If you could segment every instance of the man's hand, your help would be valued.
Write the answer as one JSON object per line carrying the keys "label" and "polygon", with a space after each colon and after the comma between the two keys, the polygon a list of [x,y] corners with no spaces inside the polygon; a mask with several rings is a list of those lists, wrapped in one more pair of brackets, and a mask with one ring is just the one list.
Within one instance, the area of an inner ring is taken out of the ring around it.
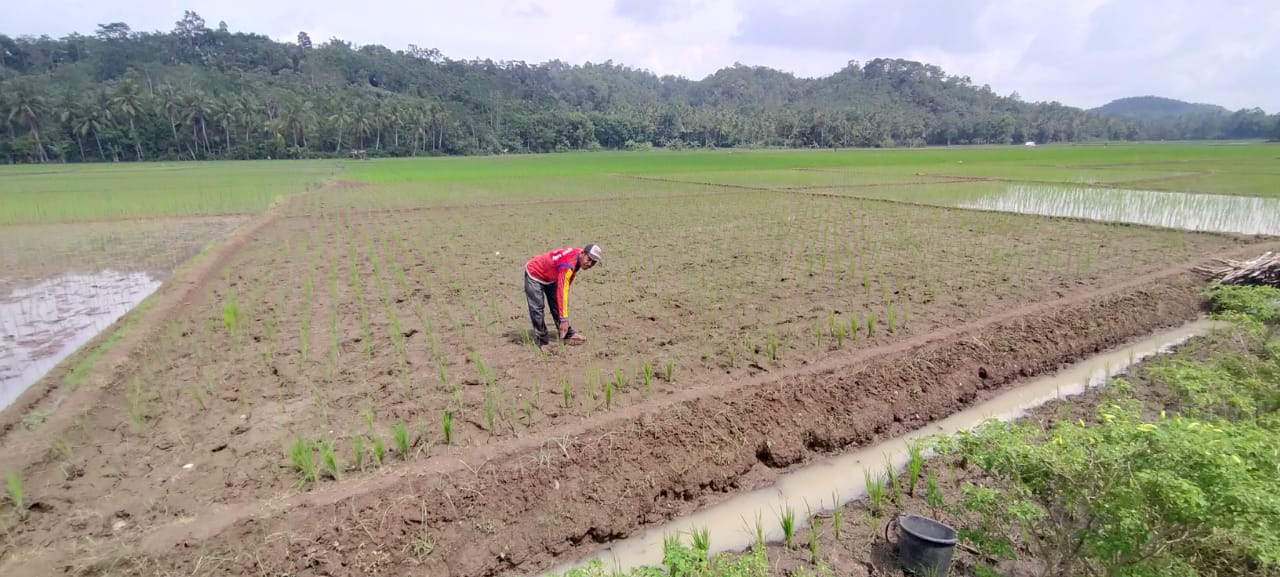
{"label": "man's hand", "polygon": [[569,329],[569,325],[567,321],[562,321],[558,324],[559,338],[563,340],[566,336]]}

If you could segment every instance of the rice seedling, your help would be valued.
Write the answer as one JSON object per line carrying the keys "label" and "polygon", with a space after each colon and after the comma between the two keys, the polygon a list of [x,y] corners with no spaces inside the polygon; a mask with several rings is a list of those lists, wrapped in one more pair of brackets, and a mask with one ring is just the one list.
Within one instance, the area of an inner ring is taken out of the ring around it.
{"label": "rice seedling", "polygon": [[315,461],[313,448],[312,444],[299,437],[289,449],[289,456],[293,466],[300,476],[298,487],[300,488],[309,482],[315,483],[318,479],[318,467]]}
{"label": "rice seedling", "polygon": [[926,478],[925,489],[925,500],[933,511],[936,517],[938,511],[944,506],[944,498],[940,489],[935,475],[933,471],[929,471]]}
{"label": "rice seedling", "polygon": [[445,443],[447,445],[451,445],[453,437],[453,413],[447,410],[442,414],[441,421],[441,425]]}
{"label": "rice seedling", "polygon": [[339,470],[333,442],[320,444],[320,450],[322,461],[326,470],[335,481],[339,478]]}
{"label": "rice seedling", "polygon": [[6,474],[6,486],[8,495],[11,503],[14,507],[20,519],[26,519],[28,512],[25,502],[25,496],[23,483],[21,478],[17,472],[9,470]]}
{"label": "rice seedling", "polygon": [[606,410],[610,410],[612,407],[614,386],[613,385],[613,381],[606,382],[604,387],[605,403]]}
{"label": "rice seedling", "polygon": [[783,532],[784,538],[784,543],[786,547],[791,548],[793,539],[795,527],[795,512],[790,506],[786,506],[780,512],[779,518]]}
{"label": "rice seedling", "polygon": [[353,438],[352,443],[353,460],[355,468],[358,470],[363,470],[364,454],[364,437],[359,435]]}
{"label": "rice seedling", "polygon": [[619,368],[615,370],[614,379],[617,390],[622,391],[629,383],[629,379],[623,370]]}
{"label": "rice seedling", "polygon": [[496,300],[491,296],[486,299],[493,317],[492,324],[497,325],[501,324],[502,320],[501,308],[498,305]]}
{"label": "rice seedling", "polygon": [[669,383],[672,381],[674,365],[674,361],[669,359],[665,364],[665,380]]}
{"label": "rice seedling", "polygon": [[224,304],[222,310],[223,326],[232,337],[234,342],[239,343],[241,313],[239,304],[234,293]]}
{"label": "rice seedling", "polygon": [[312,276],[308,273],[304,280],[304,295],[303,312],[300,333],[300,349],[301,359],[303,363],[307,362],[309,354],[309,347],[311,328],[311,308],[313,288]]}
{"label": "rice seedling", "polygon": [[647,393],[652,391],[652,379],[653,375],[650,363],[646,361],[642,367],[642,375],[644,387]]}
{"label": "rice seedling", "polygon": [[754,524],[751,528],[754,530],[755,546],[762,547],[765,545],[764,529],[760,511],[757,510]]}
{"label": "rice seedling", "polygon": [[778,350],[780,344],[778,338],[771,334],[766,337],[766,349],[768,357],[771,362],[777,362]]}
{"label": "rice seedling", "polygon": [[572,390],[568,379],[564,378],[562,381],[562,391],[563,408],[567,409],[570,408],[572,401]]}
{"label": "rice seedling", "polygon": [[913,440],[908,442],[909,461],[907,466],[908,480],[908,494],[914,497],[919,478],[919,474],[923,463],[923,449],[920,440]]}
{"label": "rice seedling", "polygon": [[866,487],[867,495],[872,515],[878,517],[882,509],[884,498],[885,480],[879,477],[873,480],[870,471],[864,471],[864,479]]}
{"label": "rice seedling", "polygon": [[494,394],[492,390],[488,390],[485,395],[485,404],[484,408],[486,421],[490,434],[494,434],[495,428],[496,410],[495,405]]}
{"label": "rice seedling", "polygon": [[691,536],[693,548],[701,552],[705,558],[710,549],[709,534],[709,528],[705,527],[700,529],[696,528],[691,530]]}
{"label": "rice seedling", "polygon": [[810,554],[810,560],[813,565],[818,565],[819,545],[820,519],[811,516],[811,521],[809,527],[809,539],[808,543]]}
{"label": "rice seedling", "polygon": [[51,449],[59,461],[66,461],[70,459],[73,453],[72,448],[69,443],[65,438],[59,438],[54,441],[51,446]]}
{"label": "rice seedling", "polygon": [[891,333],[895,331],[896,312],[891,303],[887,307],[886,318],[888,331]]}
{"label": "rice seedling", "polygon": [[522,411],[525,416],[525,420],[527,425],[532,425],[532,409],[529,401],[525,400],[523,404]]}
{"label": "rice seedling", "polygon": [[858,316],[856,313],[850,315],[851,316],[849,324],[850,334],[850,338],[855,341],[857,340],[860,327]]}
{"label": "rice seedling", "polygon": [[203,411],[208,409],[207,402],[202,386],[198,383],[193,383],[190,388],[192,395],[196,402],[198,407]]}
{"label": "rice seedling", "polygon": [[383,464],[385,459],[385,447],[383,441],[380,437],[375,436],[373,439],[373,452],[375,459],[379,465]]}
{"label": "rice seedling", "polygon": [[397,450],[403,460],[407,460],[409,456],[409,452],[410,442],[407,428],[403,422],[397,421],[393,426],[393,439]]}
{"label": "rice seedling", "polygon": [[866,331],[868,338],[873,337],[876,320],[875,314],[869,313],[866,320]]}
{"label": "rice seedling", "polygon": [[473,352],[471,356],[472,361],[475,366],[481,383],[483,384],[490,385],[492,377],[490,372],[482,359],[477,353]]}
{"label": "rice seedling", "polygon": [[148,410],[150,401],[149,396],[138,379],[134,378],[131,382],[126,393],[128,406],[127,411],[131,421],[136,425],[142,426],[148,414]]}
{"label": "rice seedling", "polygon": [[890,490],[888,494],[895,505],[902,506],[903,504],[900,486],[898,479],[897,473],[892,464],[886,462],[886,468],[885,476],[887,487]]}
{"label": "rice seedling", "polygon": [[840,504],[838,493],[833,493],[833,505],[832,516],[834,536],[838,540],[840,539],[843,516],[843,509]]}

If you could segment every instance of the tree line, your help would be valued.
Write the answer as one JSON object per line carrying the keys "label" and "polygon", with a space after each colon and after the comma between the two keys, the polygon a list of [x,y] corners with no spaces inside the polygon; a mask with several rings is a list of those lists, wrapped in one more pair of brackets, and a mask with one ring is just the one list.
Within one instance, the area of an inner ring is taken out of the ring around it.
{"label": "tree line", "polygon": [[1167,118],[1134,119],[1098,114],[1053,102],[1024,102],[1016,93],[1004,96],[932,65],[894,58],[851,63],[828,77],[807,79],[769,68],[735,64],[699,81],[659,75],[610,62],[572,65],[556,60],[539,64],[449,59],[436,50],[414,46],[395,51],[379,45],[356,46],[337,37],[316,45],[304,31],[291,43],[252,33],[230,31],[224,22],[211,29],[200,15],[188,10],[169,32],[137,32],[121,21],[99,25],[94,35],[0,37],[0,109],[7,126],[0,134],[0,157],[9,162],[53,162],[345,157],[357,149],[370,156],[454,155],[659,147],[874,147],[1109,140],[1252,138],[1280,135],[1280,118],[1255,109]]}

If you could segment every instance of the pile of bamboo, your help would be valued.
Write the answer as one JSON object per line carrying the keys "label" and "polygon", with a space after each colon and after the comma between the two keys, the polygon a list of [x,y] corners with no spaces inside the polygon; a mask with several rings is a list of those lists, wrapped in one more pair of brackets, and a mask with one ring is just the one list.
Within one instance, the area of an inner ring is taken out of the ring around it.
{"label": "pile of bamboo", "polygon": [[1257,285],[1262,284],[1280,287],[1280,254],[1268,252],[1252,260],[1241,261],[1218,259],[1213,264],[1200,266],[1195,269],[1196,273],[1210,280],[1217,281],[1224,284],[1249,285]]}

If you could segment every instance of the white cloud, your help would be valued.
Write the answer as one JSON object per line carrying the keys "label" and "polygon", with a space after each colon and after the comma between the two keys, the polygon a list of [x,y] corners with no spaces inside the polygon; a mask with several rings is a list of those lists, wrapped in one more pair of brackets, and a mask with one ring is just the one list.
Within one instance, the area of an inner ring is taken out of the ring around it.
{"label": "white cloud", "polygon": [[1231,108],[1258,106],[1280,112],[1280,82],[1266,63],[1280,61],[1280,1],[1242,0],[1214,5],[1198,0],[758,0],[474,0],[463,2],[406,2],[396,5],[329,0],[187,0],[117,0],[108,3],[83,0],[55,0],[44,3],[15,3],[7,8],[2,32],[12,35],[92,33],[98,23],[125,21],[136,30],[170,30],[186,8],[200,13],[211,27],[224,19],[233,30],[257,32],[288,41],[305,29],[317,43],[334,36],[360,44],[379,43],[398,50],[411,44],[437,48],[450,58],[537,61],[557,59],[573,63],[612,61],[661,73],[700,78],[732,63],[770,66],[810,77],[831,74],[851,60],[896,57],[925,61],[1006,94],[1017,90],[1027,100],[1056,100],[1076,106],[1095,106],[1117,97],[1151,94],[1218,103]]}

